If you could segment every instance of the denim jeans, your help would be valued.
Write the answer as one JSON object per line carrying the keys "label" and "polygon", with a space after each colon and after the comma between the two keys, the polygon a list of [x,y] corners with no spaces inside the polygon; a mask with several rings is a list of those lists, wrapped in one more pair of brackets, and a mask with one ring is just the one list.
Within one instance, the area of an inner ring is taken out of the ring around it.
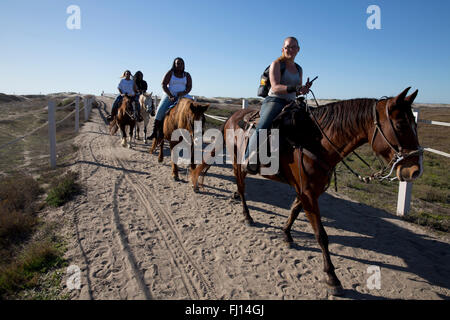
{"label": "denim jeans", "polygon": [[114,101],[112,105],[111,115],[116,115],[117,113],[117,111],[123,99],[124,98],[120,95],[118,95]]}
{"label": "denim jeans", "polygon": [[140,94],[136,94],[135,97],[135,99],[134,100],[137,112],[140,113],[140,104],[139,102]]}
{"label": "denim jeans", "polygon": [[[119,108],[123,98],[121,95],[118,95],[113,103],[112,108],[111,115],[116,115],[117,113],[118,108]],[[138,112],[140,112],[139,94],[136,94],[134,98],[134,102]]]}
{"label": "denim jeans", "polygon": [[[166,95],[164,95],[164,96],[161,100],[158,106],[156,114],[155,119],[161,121],[164,119],[166,113],[169,109],[169,107],[176,103],[177,99],[175,102],[171,102],[168,96]],[[193,98],[189,95],[186,95],[182,97],[185,97],[191,99]]]}
{"label": "denim jeans", "polygon": [[257,145],[259,134],[260,129],[270,129],[272,122],[285,106],[291,102],[280,98],[268,96],[263,102],[260,112],[260,119],[256,127],[254,132],[250,138],[247,149],[245,155],[245,159],[248,159],[251,150],[252,152],[252,159],[250,159],[250,163],[257,163],[257,159],[255,157],[257,153],[253,153],[253,151],[257,151]]}

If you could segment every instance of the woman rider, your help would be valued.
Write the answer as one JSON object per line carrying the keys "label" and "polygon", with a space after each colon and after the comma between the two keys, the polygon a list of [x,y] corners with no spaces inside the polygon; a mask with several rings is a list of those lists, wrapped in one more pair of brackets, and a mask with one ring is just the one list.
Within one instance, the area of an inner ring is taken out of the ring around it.
{"label": "woman rider", "polygon": [[147,91],[148,87],[147,83],[143,78],[143,74],[141,71],[137,71],[134,76],[134,90],[136,93],[135,100],[135,104],[137,108],[137,117],[139,122],[143,120],[143,119],[140,112],[140,106],[139,99],[140,95],[145,93]]}
{"label": "woman rider", "polygon": [[[295,37],[289,37],[284,40],[284,44],[282,48],[282,56],[272,62],[269,72],[271,87],[268,95],[263,102],[260,112],[260,120],[256,127],[255,131],[249,140],[248,146],[245,154],[244,167],[249,174],[258,174],[257,147],[257,143],[260,129],[269,129],[274,119],[282,110],[286,105],[295,100],[297,94],[307,94],[312,84],[308,79],[306,84],[302,87],[302,69],[296,65],[294,60],[300,50],[298,42]],[[285,69],[283,75],[281,72],[281,65],[285,64]]]}
{"label": "woman rider", "polygon": [[121,78],[122,78],[118,86],[118,90],[120,93],[120,95],[118,95],[113,103],[111,113],[107,118],[108,121],[111,122],[117,114],[117,112],[124,95],[126,94],[132,97],[135,95],[134,86],[134,82],[131,78],[131,72],[127,69],[123,74]]}
{"label": "woman rider", "polygon": [[162,99],[157,109],[154,124],[153,131],[149,139],[152,139],[156,137],[157,133],[162,131],[164,118],[167,111],[171,105],[175,104],[178,98],[184,97],[192,99],[192,97],[188,94],[192,88],[192,80],[190,74],[184,71],[185,67],[184,60],[178,57],[173,62],[172,68],[165,75],[162,82],[162,87],[166,95]]}

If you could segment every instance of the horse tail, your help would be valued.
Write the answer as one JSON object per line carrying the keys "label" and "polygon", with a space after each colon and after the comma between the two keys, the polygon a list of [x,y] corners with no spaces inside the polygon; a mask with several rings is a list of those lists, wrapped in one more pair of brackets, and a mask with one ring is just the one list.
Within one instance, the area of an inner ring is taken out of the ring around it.
{"label": "horse tail", "polygon": [[118,131],[118,127],[117,123],[116,118],[111,122],[110,127],[110,134],[113,135]]}

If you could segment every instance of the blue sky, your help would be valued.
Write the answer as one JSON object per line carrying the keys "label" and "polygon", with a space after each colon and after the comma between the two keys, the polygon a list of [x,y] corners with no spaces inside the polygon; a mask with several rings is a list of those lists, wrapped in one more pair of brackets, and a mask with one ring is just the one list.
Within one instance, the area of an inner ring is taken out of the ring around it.
{"label": "blue sky", "polygon": [[[295,36],[300,40],[301,50],[296,60],[303,68],[305,76],[320,76],[312,88],[318,98],[335,98],[378,97],[397,94],[409,86],[419,89],[418,102],[450,103],[450,1],[409,1],[393,0],[387,1],[369,0],[318,1],[288,0],[280,2],[257,0],[126,1],[48,0],[41,1],[1,0],[0,5],[0,59],[3,76],[0,80],[0,92],[21,94],[72,91],[86,93],[115,92],[122,73],[125,69],[142,70],[152,92],[162,94],[161,81],[175,57],[182,56],[193,79],[193,95],[232,97],[254,97],[264,68],[280,55],[284,37]],[[81,30],[70,30],[66,27],[67,7],[73,4],[81,8]],[[365,13],[369,5],[378,5],[381,10],[381,30],[369,30],[365,23],[371,14]]]}

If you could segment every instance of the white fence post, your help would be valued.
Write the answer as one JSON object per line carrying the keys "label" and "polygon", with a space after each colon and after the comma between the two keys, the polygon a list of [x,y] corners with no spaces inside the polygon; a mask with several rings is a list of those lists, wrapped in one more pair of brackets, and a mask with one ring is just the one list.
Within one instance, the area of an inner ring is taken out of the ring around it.
{"label": "white fence post", "polygon": [[[399,216],[403,216],[408,214],[410,210],[410,206],[412,189],[412,182],[399,182],[398,200],[397,203],[397,215]],[[418,123],[419,119],[419,109],[414,109],[413,113],[415,117],[416,123]]]}
{"label": "white fence post", "polygon": [[78,95],[75,99],[75,133],[78,133],[79,131],[79,106],[80,98]]}
{"label": "white fence post", "polygon": [[56,168],[56,133],[55,112],[55,102],[53,101],[49,101],[48,106],[48,125],[49,131],[50,153],[50,165],[52,169]]}
{"label": "white fence post", "polygon": [[242,99],[242,109],[247,109],[248,107],[248,103],[247,99]]}

